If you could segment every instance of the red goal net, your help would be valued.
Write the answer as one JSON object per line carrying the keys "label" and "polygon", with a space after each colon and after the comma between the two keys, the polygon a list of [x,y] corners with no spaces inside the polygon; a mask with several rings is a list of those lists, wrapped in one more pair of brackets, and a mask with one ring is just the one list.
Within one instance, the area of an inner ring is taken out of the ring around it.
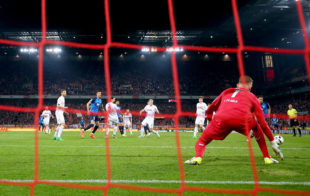
{"label": "red goal net", "polygon": [[[0,110],[7,111],[35,113],[35,123],[36,130],[34,135],[35,147],[34,178],[32,182],[15,182],[7,180],[0,180],[0,184],[4,184],[18,186],[26,186],[30,188],[30,195],[34,195],[36,185],[43,184],[77,189],[96,190],[102,191],[104,195],[108,195],[109,188],[116,188],[161,193],[170,193],[182,195],[185,192],[191,191],[200,192],[256,195],[261,192],[265,192],[281,194],[304,195],[310,195],[310,191],[286,190],[271,188],[265,188],[260,186],[253,152],[251,143],[248,141],[248,146],[255,186],[252,190],[244,189],[224,189],[195,187],[187,185],[184,172],[183,162],[179,132],[179,117],[192,116],[193,114],[182,111],[177,62],[175,52],[171,50],[171,66],[176,106],[176,113],[172,114],[160,114],[164,117],[173,119],[176,128],[175,137],[177,150],[180,178],[180,187],[175,189],[161,188],[155,188],[116,183],[112,182],[110,155],[109,146],[109,138],[106,138],[106,143],[107,183],[103,186],[72,183],[66,183],[40,179],[39,170],[39,147],[38,122],[40,111],[44,109],[43,98],[43,69],[44,47],[47,45],[59,45],[77,48],[103,50],[104,54],[104,64],[105,80],[107,95],[107,99],[110,100],[112,95],[110,76],[109,53],[110,48],[125,48],[129,49],[140,50],[146,46],[124,43],[112,42],[112,40],[109,5],[109,0],[104,0],[105,7],[106,35],[106,44],[88,44],[62,41],[46,40],[47,29],[46,14],[46,0],[41,0],[41,10],[42,38],[40,42],[28,42],[0,39],[0,44],[20,46],[30,46],[39,48],[38,79],[38,93],[39,97],[37,107],[33,108],[19,107],[0,105]],[[310,50],[310,44],[301,2],[296,0],[296,5],[305,45],[305,49],[280,49],[252,46],[248,46],[244,44],[242,31],[238,11],[237,0],[231,0],[232,9],[237,36],[238,44],[237,48],[208,47],[200,46],[179,45],[177,39],[177,31],[175,21],[173,0],[167,0],[171,31],[173,43],[172,48],[182,47],[184,50],[193,51],[221,53],[232,53],[236,55],[238,66],[240,76],[245,76],[245,71],[242,53],[246,51],[275,53],[280,54],[296,54],[303,55],[308,76],[310,79],[310,60],[309,56]],[[68,112],[86,114],[86,111],[82,111],[68,108]],[[166,51],[166,47],[152,47],[159,51]],[[138,115],[138,112],[133,112],[134,115]]]}

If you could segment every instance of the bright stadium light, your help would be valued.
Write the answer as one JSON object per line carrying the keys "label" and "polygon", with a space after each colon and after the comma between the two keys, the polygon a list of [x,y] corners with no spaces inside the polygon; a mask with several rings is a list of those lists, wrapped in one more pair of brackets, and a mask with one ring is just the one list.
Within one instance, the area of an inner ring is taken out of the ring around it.
{"label": "bright stadium light", "polygon": [[28,54],[33,53],[39,52],[38,51],[38,49],[36,48],[21,48],[20,51],[22,53],[30,53]]}
{"label": "bright stadium light", "polygon": [[147,47],[144,47],[140,50],[143,52],[149,52],[151,50]]}
{"label": "bright stadium light", "polygon": [[184,49],[180,47],[172,48],[174,47],[170,47],[166,49],[166,52],[183,52],[184,50]]}
{"label": "bright stadium light", "polygon": [[58,47],[49,47],[51,48],[46,48],[46,52],[49,53],[58,54],[62,52],[62,49]]}

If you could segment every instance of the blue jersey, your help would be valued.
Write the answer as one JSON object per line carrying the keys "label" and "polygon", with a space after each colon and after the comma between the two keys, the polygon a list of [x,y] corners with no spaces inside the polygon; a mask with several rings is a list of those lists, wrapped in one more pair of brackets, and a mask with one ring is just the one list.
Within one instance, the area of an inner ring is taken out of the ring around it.
{"label": "blue jersey", "polygon": [[80,124],[82,126],[84,126],[84,121],[85,120],[81,119]]}
{"label": "blue jersey", "polygon": [[278,125],[278,119],[276,118],[272,118],[272,121],[273,125]]}
{"label": "blue jersey", "polygon": [[122,109],[121,108],[120,106],[116,106],[118,107],[117,114],[119,121],[119,122],[123,122],[123,120],[122,115],[118,112]]}
{"label": "blue jersey", "polygon": [[102,99],[96,97],[96,98],[91,99],[90,102],[91,100],[90,112],[98,112],[100,108],[103,103],[102,104]]}
{"label": "blue jersey", "polygon": [[42,124],[43,122],[43,117],[41,115],[39,119],[39,124]]}
{"label": "blue jersey", "polygon": [[268,103],[264,102],[261,104],[261,107],[263,111],[264,114],[268,114],[268,110],[270,107]]}

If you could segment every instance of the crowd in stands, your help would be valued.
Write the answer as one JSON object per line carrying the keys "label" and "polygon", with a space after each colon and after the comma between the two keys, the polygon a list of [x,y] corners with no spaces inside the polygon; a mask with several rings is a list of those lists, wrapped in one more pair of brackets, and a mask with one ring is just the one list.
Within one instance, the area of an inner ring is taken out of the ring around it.
{"label": "crowd in stands", "polygon": [[[291,98],[271,99],[270,100],[266,99],[266,100],[270,105],[272,114],[286,114],[288,108],[288,104],[292,103],[294,108],[298,111],[300,115],[309,116],[310,107],[309,98],[310,94],[305,94],[302,96],[295,96]],[[34,119],[34,114],[30,113],[14,112],[0,111],[0,126],[10,124],[10,125],[19,126],[33,125]],[[161,100],[156,100],[155,98],[155,102],[161,114],[174,114],[176,111],[176,106],[174,102],[170,102]],[[144,108],[147,103],[139,101],[131,100],[120,100],[120,105],[123,110],[129,109],[136,112]],[[17,101],[15,100],[9,100],[3,99],[0,103],[2,105],[11,105],[23,107],[36,107],[36,101],[25,101],[21,99]],[[86,104],[88,100],[78,100],[66,99],[66,105],[70,108],[78,109],[82,110],[86,110]],[[182,102],[182,110],[185,111],[194,113],[196,109],[196,100],[190,100]],[[159,127],[174,127],[174,120],[167,118],[157,118],[155,124]],[[195,118],[193,117],[180,117],[180,123],[181,127],[186,127],[191,128],[194,126]],[[66,123],[69,125],[78,125],[80,121],[80,117],[73,113],[71,113],[66,115]],[[133,116],[133,124],[137,126],[140,124],[144,117],[143,115],[141,116]],[[286,119],[279,119],[281,128],[285,127],[289,127],[288,120]],[[45,100],[45,105],[51,106],[55,106],[55,100]],[[54,124],[56,123],[56,119],[52,119],[50,123]],[[88,123],[88,117],[84,116],[86,123]],[[205,100],[208,104],[211,100]],[[301,123],[310,123],[305,121]],[[268,123],[271,123],[270,119]]]}

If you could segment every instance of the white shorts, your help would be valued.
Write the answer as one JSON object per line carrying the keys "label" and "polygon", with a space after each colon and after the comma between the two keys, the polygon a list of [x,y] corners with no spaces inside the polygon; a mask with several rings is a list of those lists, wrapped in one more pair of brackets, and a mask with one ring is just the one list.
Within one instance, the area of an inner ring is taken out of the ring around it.
{"label": "white shorts", "polygon": [[131,122],[129,121],[125,121],[124,124],[125,127],[127,128],[131,127]]}
{"label": "white shorts", "polygon": [[48,117],[47,119],[43,119],[43,124],[46,125],[44,126],[49,125],[50,119]]}
{"label": "white shorts", "polygon": [[205,119],[204,117],[198,116],[197,115],[195,122],[195,124],[202,125],[204,125]]}
{"label": "white shorts", "polygon": [[119,120],[117,116],[115,117],[109,117],[109,125],[110,127],[114,127],[117,126],[118,122],[119,124]]}
{"label": "white shorts", "polygon": [[148,125],[149,128],[153,128],[154,126],[154,118],[151,118],[147,117],[142,121],[142,125],[144,126]]}
{"label": "white shorts", "polygon": [[56,110],[55,115],[56,113],[57,124],[65,124],[65,121],[63,112],[57,112]]}

